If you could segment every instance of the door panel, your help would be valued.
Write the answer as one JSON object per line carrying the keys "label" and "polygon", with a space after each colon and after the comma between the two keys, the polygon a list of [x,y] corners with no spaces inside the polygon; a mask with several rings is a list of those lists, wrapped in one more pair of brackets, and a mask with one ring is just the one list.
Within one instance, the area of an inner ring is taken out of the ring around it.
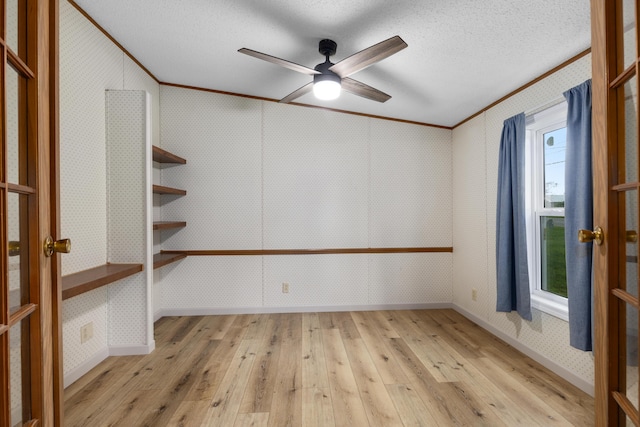
{"label": "door panel", "polygon": [[596,406],[596,426],[640,425],[638,386],[639,345],[638,254],[638,192],[640,188],[638,173],[638,58],[638,0],[591,0],[592,29],[594,217],[594,226],[600,226],[604,231],[604,244],[594,247],[594,271]]}
{"label": "door panel", "polygon": [[[59,323],[58,313],[59,304],[57,282],[51,272],[52,259],[44,256],[41,241],[53,231],[51,225],[52,209],[50,201],[57,191],[56,175],[52,173],[50,153],[56,150],[57,138],[52,137],[51,129],[57,128],[55,111],[57,100],[51,90],[51,81],[56,81],[57,71],[50,68],[51,60],[55,65],[55,51],[57,16],[49,6],[57,7],[57,3],[49,0],[2,0],[0,11],[0,151],[0,261],[2,268],[0,279],[0,388],[10,393],[0,393],[0,426],[38,425],[45,426],[60,425],[59,394],[54,388],[54,383],[60,384],[59,369],[55,369],[61,358],[54,356],[53,350]],[[55,49],[49,49],[51,40]]]}

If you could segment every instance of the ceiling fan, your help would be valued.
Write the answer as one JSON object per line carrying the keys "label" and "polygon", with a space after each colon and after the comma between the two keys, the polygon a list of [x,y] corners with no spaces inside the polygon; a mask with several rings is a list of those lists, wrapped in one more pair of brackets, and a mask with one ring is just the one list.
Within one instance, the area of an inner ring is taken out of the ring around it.
{"label": "ceiling fan", "polygon": [[319,42],[319,52],[326,57],[325,62],[316,65],[314,69],[292,62],[246,48],[242,48],[237,51],[304,74],[313,75],[313,81],[301,87],[280,100],[281,103],[288,103],[312,91],[317,98],[325,100],[335,99],[339,96],[341,89],[351,93],[375,101],[384,102],[392,97],[384,92],[348,77],[353,74],[400,51],[408,46],[401,37],[395,36],[365,49],[350,56],[335,64],[331,62],[329,58],[336,53],[337,43],[328,39],[324,39]]}

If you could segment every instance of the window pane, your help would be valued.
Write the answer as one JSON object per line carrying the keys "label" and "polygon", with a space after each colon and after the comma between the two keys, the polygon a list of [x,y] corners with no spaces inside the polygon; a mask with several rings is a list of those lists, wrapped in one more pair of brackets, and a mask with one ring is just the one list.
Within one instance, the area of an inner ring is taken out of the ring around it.
{"label": "window pane", "polygon": [[27,0],[5,0],[5,24],[6,32],[5,41],[8,48],[10,49],[24,61],[26,62],[27,36],[26,28],[27,24],[28,4]]}
{"label": "window pane", "polygon": [[9,302],[10,312],[13,313],[29,301],[28,262],[28,248],[27,229],[26,212],[28,200],[28,196],[15,193],[8,193],[7,205],[8,217],[7,227],[8,247],[8,254]]}
{"label": "window pane", "polygon": [[630,304],[621,302],[619,303],[624,307],[621,316],[621,321],[623,318],[626,325],[622,324],[619,330],[627,332],[624,336],[624,342],[620,342],[621,359],[624,364],[625,374],[621,379],[624,383],[620,384],[620,389],[638,410],[638,323],[638,310]]}
{"label": "window pane", "polygon": [[7,44],[12,51],[19,55],[18,44],[19,8],[21,3],[25,3],[18,0],[8,0],[6,3],[6,40]]}
{"label": "window pane", "polygon": [[623,0],[622,14],[623,24],[622,28],[623,34],[624,64],[625,68],[633,64],[637,56],[636,51],[636,37],[635,30],[636,26],[635,17],[635,1],[631,0]]}
{"label": "window pane", "polygon": [[637,77],[635,76],[624,84],[624,88],[619,88],[618,96],[624,96],[624,115],[625,119],[624,136],[625,141],[624,148],[624,157],[625,161],[623,178],[625,182],[635,182],[638,178],[638,163],[637,140],[637,107],[638,103],[637,94]]}
{"label": "window pane", "polygon": [[30,409],[30,383],[29,370],[30,366],[28,318],[16,324],[11,328],[9,333],[10,349],[10,358],[9,363],[10,367],[11,399],[11,426],[21,425],[31,418]]}
{"label": "window pane", "polygon": [[565,176],[564,178],[566,145],[566,127],[549,132],[543,134],[544,153],[544,208],[564,208]]}
{"label": "window pane", "polygon": [[563,297],[567,297],[566,272],[564,229],[565,231],[564,217],[548,216],[540,216],[541,244],[541,289]]}
{"label": "window pane", "polygon": [[637,191],[627,191],[619,194],[620,209],[624,209],[624,217],[625,229],[624,229],[626,244],[619,249],[624,252],[620,254],[620,287],[624,289],[629,293],[637,297],[638,293],[638,223],[637,219],[638,205],[638,196]]}
{"label": "window pane", "polygon": [[7,169],[7,181],[14,184],[18,184],[27,185],[26,177],[27,167],[27,156],[26,133],[20,128],[25,126],[24,119],[24,102],[20,101],[21,93],[21,87],[24,87],[25,79],[18,74],[12,67],[6,67],[6,126],[7,158],[8,162]]}

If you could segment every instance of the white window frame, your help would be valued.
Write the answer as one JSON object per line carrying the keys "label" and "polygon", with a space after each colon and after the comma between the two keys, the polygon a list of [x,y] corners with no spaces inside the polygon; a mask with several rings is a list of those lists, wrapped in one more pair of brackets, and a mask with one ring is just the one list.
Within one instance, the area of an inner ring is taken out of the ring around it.
{"label": "white window frame", "polygon": [[566,127],[567,107],[566,101],[562,101],[537,113],[527,116],[525,150],[526,148],[525,175],[525,203],[527,232],[528,267],[530,282],[531,306],[536,309],[564,320],[568,322],[568,299],[541,289],[542,266],[541,253],[541,233],[540,218],[544,216],[559,216],[564,217],[564,208],[544,208],[544,145],[543,137],[545,133],[561,128]]}

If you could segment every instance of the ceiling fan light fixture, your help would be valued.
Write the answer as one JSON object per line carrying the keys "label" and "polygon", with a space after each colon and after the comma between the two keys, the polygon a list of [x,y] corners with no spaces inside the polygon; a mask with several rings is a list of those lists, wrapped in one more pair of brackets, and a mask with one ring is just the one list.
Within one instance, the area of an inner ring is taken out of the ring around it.
{"label": "ceiling fan light fixture", "polygon": [[341,90],[341,80],[338,75],[331,73],[333,74],[319,74],[314,76],[313,94],[316,98],[322,100],[333,100],[339,97]]}
{"label": "ceiling fan light fixture", "polygon": [[313,76],[314,81],[306,84],[283,98],[279,102],[288,103],[313,91],[317,99],[330,100],[338,98],[342,89],[343,82],[345,91],[364,98],[383,103],[389,100],[391,96],[374,88],[353,79],[349,76],[406,48],[407,44],[397,35],[358,52],[334,64],[330,61],[330,57],[336,53],[337,43],[328,39],[324,39],[319,42],[318,52],[325,57],[325,62],[317,65],[314,69],[289,61],[246,48],[240,48],[238,52],[284,67],[303,74]]}

